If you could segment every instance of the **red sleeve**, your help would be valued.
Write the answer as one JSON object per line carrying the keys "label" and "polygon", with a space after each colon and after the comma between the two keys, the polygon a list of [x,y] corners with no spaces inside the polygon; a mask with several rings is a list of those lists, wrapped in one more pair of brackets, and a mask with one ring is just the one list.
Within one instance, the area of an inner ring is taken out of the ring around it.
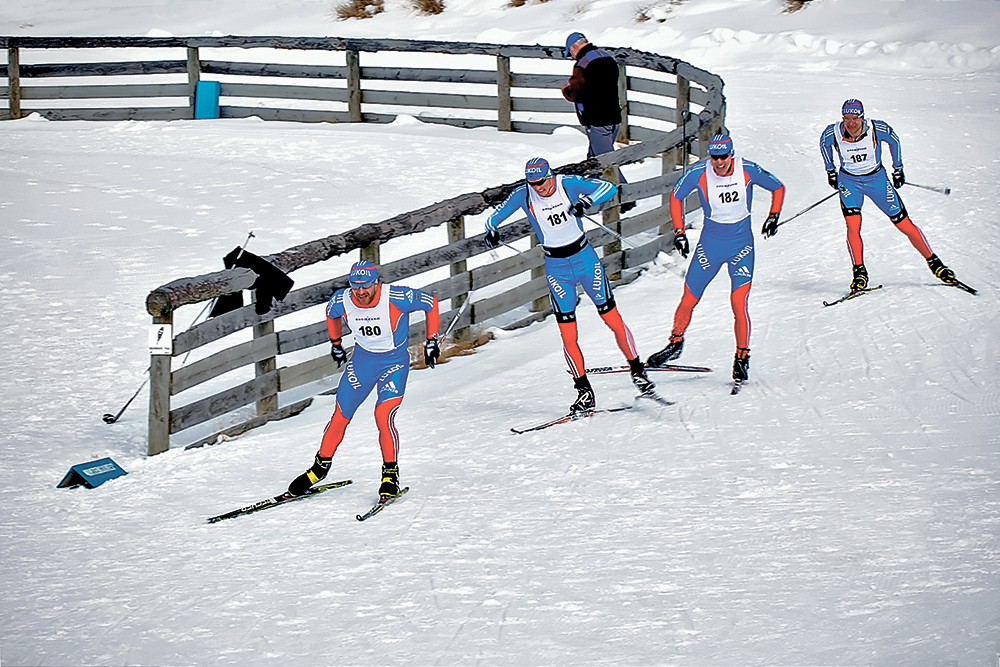
{"label": "red sleeve", "polygon": [[672,191],[669,197],[670,216],[676,234],[680,232],[684,232],[684,221],[683,202],[677,199]]}
{"label": "red sleeve", "polygon": [[327,329],[329,336],[332,341],[337,340],[342,338],[342,332],[343,328],[342,323],[342,318],[339,317],[334,319],[328,316],[326,320]]}
{"label": "red sleeve", "polygon": [[565,99],[574,103],[578,94],[582,88],[585,81],[583,73],[583,69],[578,66],[574,66],[571,76],[568,83],[562,87],[562,93]]}
{"label": "red sleeve", "polygon": [[785,191],[785,187],[783,184],[780,188],[772,192],[772,198],[769,212],[773,214],[780,213],[782,208]]}
{"label": "red sleeve", "polygon": [[426,335],[428,339],[437,335],[439,331],[440,318],[439,317],[439,304],[438,300],[435,296],[431,295],[433,300],[433,304],[430,310],[425,314]]}

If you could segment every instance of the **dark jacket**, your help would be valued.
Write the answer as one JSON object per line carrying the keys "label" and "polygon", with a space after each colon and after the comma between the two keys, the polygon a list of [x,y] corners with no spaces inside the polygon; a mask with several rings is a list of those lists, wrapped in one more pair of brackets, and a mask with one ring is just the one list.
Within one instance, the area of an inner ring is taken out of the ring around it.
{"label": "dark jacket", "polygon": [[618,95],[618,83],[619,71],[617,63],[611,55],[592,44],[588,44],[579,51],[568,85],[562,91],[565,98],[574,103],[579,121],[582,125],[601,126],[621,124],[622,118]]}

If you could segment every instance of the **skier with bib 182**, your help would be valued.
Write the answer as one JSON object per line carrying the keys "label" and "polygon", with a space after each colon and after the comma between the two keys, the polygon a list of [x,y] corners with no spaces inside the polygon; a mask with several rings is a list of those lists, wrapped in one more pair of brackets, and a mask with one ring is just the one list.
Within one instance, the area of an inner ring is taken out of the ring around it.
{"label": "skier with bib 182", "polygon": [[708,147],[709,159],[699,162],[689,169],[675,186],[669,198],[670,212],[675,235],[674,245],[684,258],[690,253],[684,226],[684,199],[697,190],[704,216],[703,228],[686,276],[683,295],[674,315],[672,334],[668,346],[648,357],[647,366],[660,368],[681,355],[685,332],[690,322],[693,310],[724,263],[728,264],[731,284],[731,302],[735,323],[736,350],[732,378],[739,384],[748,378],[750,325],[748,302],[754,267],[754,241],[751,223],[752,192],[754,184],[771,192],[770,210],[762,229],[765,239],[776,233],[785,190],[781,181],[752,161],[734,155],[732,139],[726,134],[716,134],[710,138]]}
{"label": "skier with bib 182", "polygon": [[[829,125],[821,135],[820,147],[830,186],[839,191],[841,207],[847,227],[847,244],[853,267],[853,278],[849,288],[852,293],[866,289],[869,275],[864,264],[863,243],[860,232],[862,220],[861,209],[866,195],[888,217],[925,259],[933,274],[947,284],[955,283],[955,274],[934,254],[921,230],[912,223],[897,191],[905,182],[899,137],[885,121],[865,119],[863,103],[856,99],[849,99],[842,105],[842,122]],[[891,182],[882,163],[882,141],[889,145],[893,169]],[[835,153],[839,158],[839,173],[834,162]]]}
{"label": "skier with bib 182", "polygon": [[496,249],[501,242],[498,226],[519,210],[524,211],[543,250],[550,298],[558,325],[566,358],[579,396],[570,408],[572,412],[588,412],[597,407],[594,392],[585,371],[584,358],[578,343],[575,309],[577,302],[576,286],[580,284],[595,305],[603,321],[613,332],[619,348],[627,359],[633,383],[641,394],[650,394],[655,386],[647,377],[632,335],[619,314],[603,265],[584,233],[581,217],[587,209],[611,199],[617,191],[611,182],[574,175],[554,175],[547,160],[537,157],[527,161],[525,168],[525,184],[517,187],[486,220],[486,246]]}
{"label": "skier with bib 182", "polygon": [[[332,344],[331,355],[338,366],[347,362],[337,389],[335,411],[326,428],[312,467],[290,483],[286,496],[300,496],[314,484],[326,477],[336,451],[355,412],[373,389],[377,392],[375,415],[383,464],[379,496],[382,504],[399,494],[398,473],[398,434],[393,420],[404,395],[410,363],[408,348],[409,312],[424,311],[427,339],[424,346],[425,360],[432,369],[441,353],[436,338],[439,326],[438,300],[432,295],[417,289],[380,283],[377,267],[371,262],[363,260],[353,264],[349,274],[349,288],[336,291],[328,301],[326,325]],[[342,345],[344,318],[354,336],[355,346],[350,361]]]}

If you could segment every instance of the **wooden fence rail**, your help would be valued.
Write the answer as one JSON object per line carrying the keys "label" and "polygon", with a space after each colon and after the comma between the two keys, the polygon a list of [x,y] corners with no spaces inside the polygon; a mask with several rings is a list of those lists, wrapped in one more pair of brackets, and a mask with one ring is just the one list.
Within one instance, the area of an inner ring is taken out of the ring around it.
{"label": "wooden fence rail", "polygon": [[[0,118],[17,119],[34,112],[54,120],[170,120],[194,118],[198,81],[212,79],[221,82],[220,117],[311,122],[392,122],[399,113],[417,109],[421,121],[465,127],[495,127],[503,131],[546,133],[575,122],[572,107],[560,97],[532,91],[556,91],[569,74],[547,74],[519,71],[522,59],[562,59],[561,47],[397,40],[231,36],[162,38],[0,37],[8,57]],[[347,285],[345,275],[295,289],[268,314],[258,317],[252,304],[204,322],[173,336],[171,354],[151,354],[148,454],[168,450],[171,435],[214,420],[235,418],[230,413],[255,404],[254,416],[188,444],[194,446],[302,411],[312,398],[281,405],[282,393],[308,386],[338,373],[327,352],[325,321],[284,326],[282,318],[326,302],[335,290]],[[604,207],[601,223],[639,245],[623,249],[617,237],[595,226],[586,233],[594,246],[602,249],[609,276],[643,265],[673,244],[658,232],[670,226],[665,199],[691,156],[703,156],[708,137],[724,125],[725,104],[720,77],[673,58],[629,48],[609,48],[623,72],[620,96],[624,119],[618,139],[627,146],[605,155],[557,168],[556,172],[598,175],[617,181],[617,166],[655,158],[661,161],[661,175],[620,186],[620,196]],[[380,265],[383,280],[419,285],[442,300],[442,322],[450,322],[471,292],[494,285],[490,296],[472,301],[458,324],[461,331],[527,306],[526,322],[545,316],[547,288],[540,247],[468,269],[468,261],[484,254],[483,234],[466,235],[464,220],[502,202],[518,182],[467,194],[285,250],[265,258],[288,273],[354,251],[377,261],[381,242],[447,225],[447,244]],[[256,276],[244,268],[175,280],[152,291],[146,301],[155,325],[172,323],[176,309],[249,288]],[[202,58],[204,48],[343,52],[343,64],[247,62]],[[496,68],[367,66],[365,53],[393,53],[445,56],[490,56]],[[178,52],[174,59],[84,62],[82,56],[60,63],[35,62],[51,50],[128,49],[127,57],[149,48]],[[618,203],[656,198],[657,207],[621,220]],[[175,397],[213,380],[223,389],[176,406]],[[515,241],[532,234],[526,219],[503,226],[504,240]],[[209,344],[223,348],[176,369],[173,360]],[[285,356],[319,346],[318,357],[292,363]],[[221,376],[252,367],[253,379],[232,382]],[[223,338],[250,330],[250,339],[226,345]],[[427,272],[448,267],[450,276],[428,282]],[[425,336],[422,325],[412,327],[411,338],[417,342]],[[76,108],[51,104],[70,100],[87,103]],[[94,83],[97,77],[116,77],[113,83]]]}

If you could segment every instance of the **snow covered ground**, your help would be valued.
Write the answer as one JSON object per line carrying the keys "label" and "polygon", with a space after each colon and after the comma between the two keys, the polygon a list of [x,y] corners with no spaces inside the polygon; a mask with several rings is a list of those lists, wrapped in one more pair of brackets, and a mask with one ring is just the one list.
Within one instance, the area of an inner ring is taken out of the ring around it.
{"label": "snow covered ground", "polygon": [[[513,9],[503,0],[454,0],[439,18],[418,17],[397,1],[371,22],[332,22],[328,0],[254,2],[8,0],[0,11],[0,34],[319,34],[557,44],[577,28],[602,45],[628,45],[679,57],[723,76],[736,150],[771,170],[788,185],[784,218],[828,195],[817,140],[846,97],[858,97],[901,135],[909,180],[953,189],[950,197],[906,186],[905,204],[941,258],[981,292],[975,297],[938,284],[911,246],[869,202],[865,208],[866,264],[883,290],[829,309],[820,303],[843,292],[851,276],[840,212],[831,200],[757,243],[750,384],[735,398],[726,390],[734,343],[725,280],[715,280],[695,313],[682,362],[714,366],[711,376],[658,375],[659,389],[677,405],[609,415],[517,437],[507,430],[559,415],[574,397],[552,321],[504,334],[472,356],[413,374],[397,424],[402,435],[401,470],[408,497],[362,525],[353,516],[374,499],[380,462],[369,405],[361,409],[335,459],[331,478],[353,478],[354,485],[289,507],[210,526],[203,519],[278,492],[310,462],[334,402],[322,396],[304,414],[215,446],[145,458],[145,391],[117,425],[100,422],[136,391],[147,364],[145,294],[171,279],[221,269],[221,256],[254,230],[253,249],[264,254],[464,192],[516,179],[526,158],[541,154],[560,164],[583,158],[586,140],[574,129],[539,137],[423,126],[405,118],[391,126],[314,126],[241,121],[150,123],[52,123],[31,118],[0,124],[0,507],[0,665],[589,665],[996,665],[1000,633],[1000,282],[994,265],[1000,252],[997,13],[995,0],[819,0],[791,15],[776,1],[657,2],[556,0]],[[681,287],[669,257],[615,296],[644,356],[664,344]],[[130,473],[93,490],[54,488],[71,465],[110,455]],[[580,308],[581,340],[589,364],[619,363],[619,354],[592,307]],[[630,405],[633,392],[623,375],[593,378],[602,405]],[[640,4],[665,22],[634,23]]]}

